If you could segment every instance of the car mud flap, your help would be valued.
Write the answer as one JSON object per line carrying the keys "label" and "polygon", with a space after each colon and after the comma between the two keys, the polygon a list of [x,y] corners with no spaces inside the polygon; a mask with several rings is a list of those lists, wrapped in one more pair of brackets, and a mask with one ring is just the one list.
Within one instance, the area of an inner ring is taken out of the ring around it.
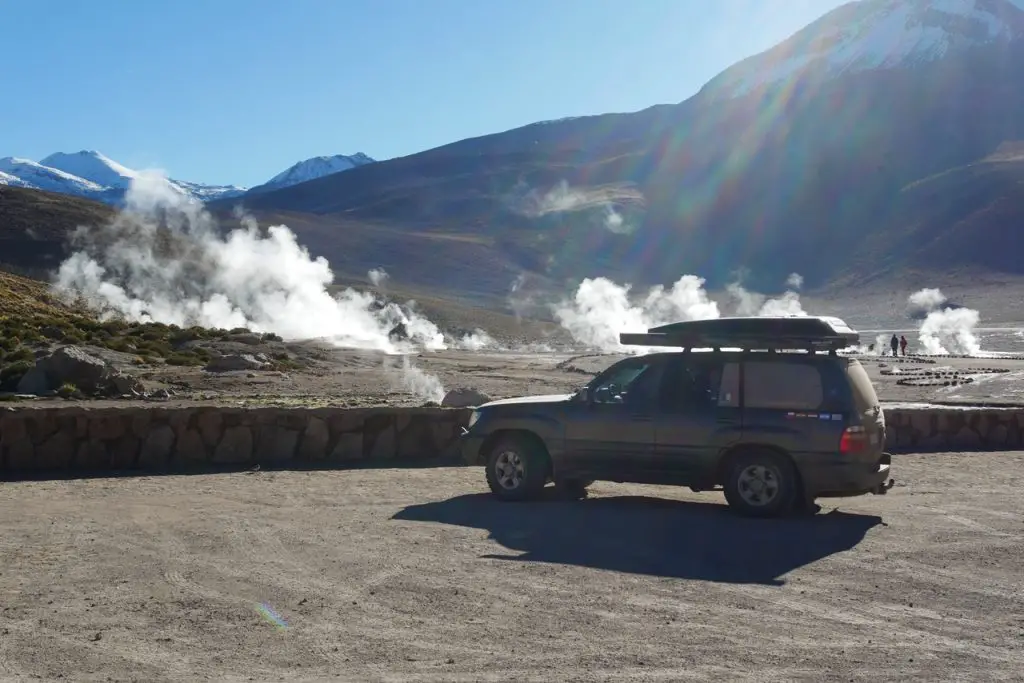
{"label": "car mud flap", "polygon": [[[884,495],[894,486],[895,482],[893,478],[889,478],[888,481],[882,482],[875,488],[871,490],[871,493],[877,495]],[[883,453],[878,463],[879,466],[886,465],[891,465],[891,453]]]}

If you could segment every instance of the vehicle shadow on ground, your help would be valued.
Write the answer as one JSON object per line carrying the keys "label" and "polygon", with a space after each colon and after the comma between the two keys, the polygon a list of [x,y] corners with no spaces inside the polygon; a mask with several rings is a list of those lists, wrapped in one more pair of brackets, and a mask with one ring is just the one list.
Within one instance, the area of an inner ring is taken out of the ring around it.
{"label": "vehicle shadow on ground", "polygon": [[692,502],[636,496],[603,497],[579,501],[549,500],[530,503],[502,503],[489,494],[471,494],[431,503],[406,507],[392,518],[396,520],[430,522],[488,530],[491,539],[520,555],[485,555],[487,559],[564,564],[637,574],[728,583],[783,585],[781,577],[793,570],[855,547],[871,528],[883,522],[878,516],[833,512],[809,517],[768,520],[741,518],[722,504]]}

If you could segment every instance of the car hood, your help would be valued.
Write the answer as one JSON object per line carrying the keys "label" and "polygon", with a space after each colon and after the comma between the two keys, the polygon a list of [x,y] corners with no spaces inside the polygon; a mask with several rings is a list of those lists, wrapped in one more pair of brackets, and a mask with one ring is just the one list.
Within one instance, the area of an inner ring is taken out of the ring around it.
{"label": "car hood", "polygon": [[496,400],[479,406],[479,408],[488,408],[498,406],[518,404],[531,404],[554,403],[567,401],[572,398],[573,394],[554,394],[550,395],[528,396]]}

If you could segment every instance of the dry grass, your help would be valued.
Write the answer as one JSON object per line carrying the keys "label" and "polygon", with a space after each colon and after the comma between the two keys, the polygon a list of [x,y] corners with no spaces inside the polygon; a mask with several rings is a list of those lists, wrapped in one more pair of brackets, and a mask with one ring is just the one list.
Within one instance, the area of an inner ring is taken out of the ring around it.
{"label": "dry grass", "polygon": [[[186,328],[158,323],[132,323],[116,317],[102,320],[82,305],[68,305],[53,294],[45,283],[0,271],[0,391],[13,391],[20,379],[34,364],[35,352],[59,344],[86,345],[136,355],[136,365],[167,364],[181,366],[200,366],[210,361],[210,350],[190,342],[217,341],[230,341],[240,335],[252,335],[247,329],[224,330],[195,327]],[[289,357],[274,358],[275,369],[295,369],[295,362]],[[262,341],[281,341],[275,334],[260,335]]]}

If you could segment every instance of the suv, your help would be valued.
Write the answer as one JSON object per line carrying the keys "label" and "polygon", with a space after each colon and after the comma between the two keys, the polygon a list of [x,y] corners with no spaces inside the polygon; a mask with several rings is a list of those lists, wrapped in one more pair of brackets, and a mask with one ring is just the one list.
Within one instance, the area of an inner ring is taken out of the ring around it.
{"label": "suv", "polygon": [[883,411],[867,373],[856,359],[840,356],[836,351],[859,343],[859,335],[838,318],[804,317],[796,318],[730,318],[679,323],[651,329],[645,334],[621,334],[623,345],[674,347],[681,350],[637,355],[615,363],[573,394],[496,400],[476,408],[462,436],[462,459],[472,464],[484,464],[490,490],[503,501],[533,500],[552,481],[573,497],[584,497],[586,487],[595,480],[689,486],[693,491],[722,490],[729,505],[745,515],[767,517],[815,508],[814,498],[885,493],[892,485],[889,454],[884,452],[885,428]]}

